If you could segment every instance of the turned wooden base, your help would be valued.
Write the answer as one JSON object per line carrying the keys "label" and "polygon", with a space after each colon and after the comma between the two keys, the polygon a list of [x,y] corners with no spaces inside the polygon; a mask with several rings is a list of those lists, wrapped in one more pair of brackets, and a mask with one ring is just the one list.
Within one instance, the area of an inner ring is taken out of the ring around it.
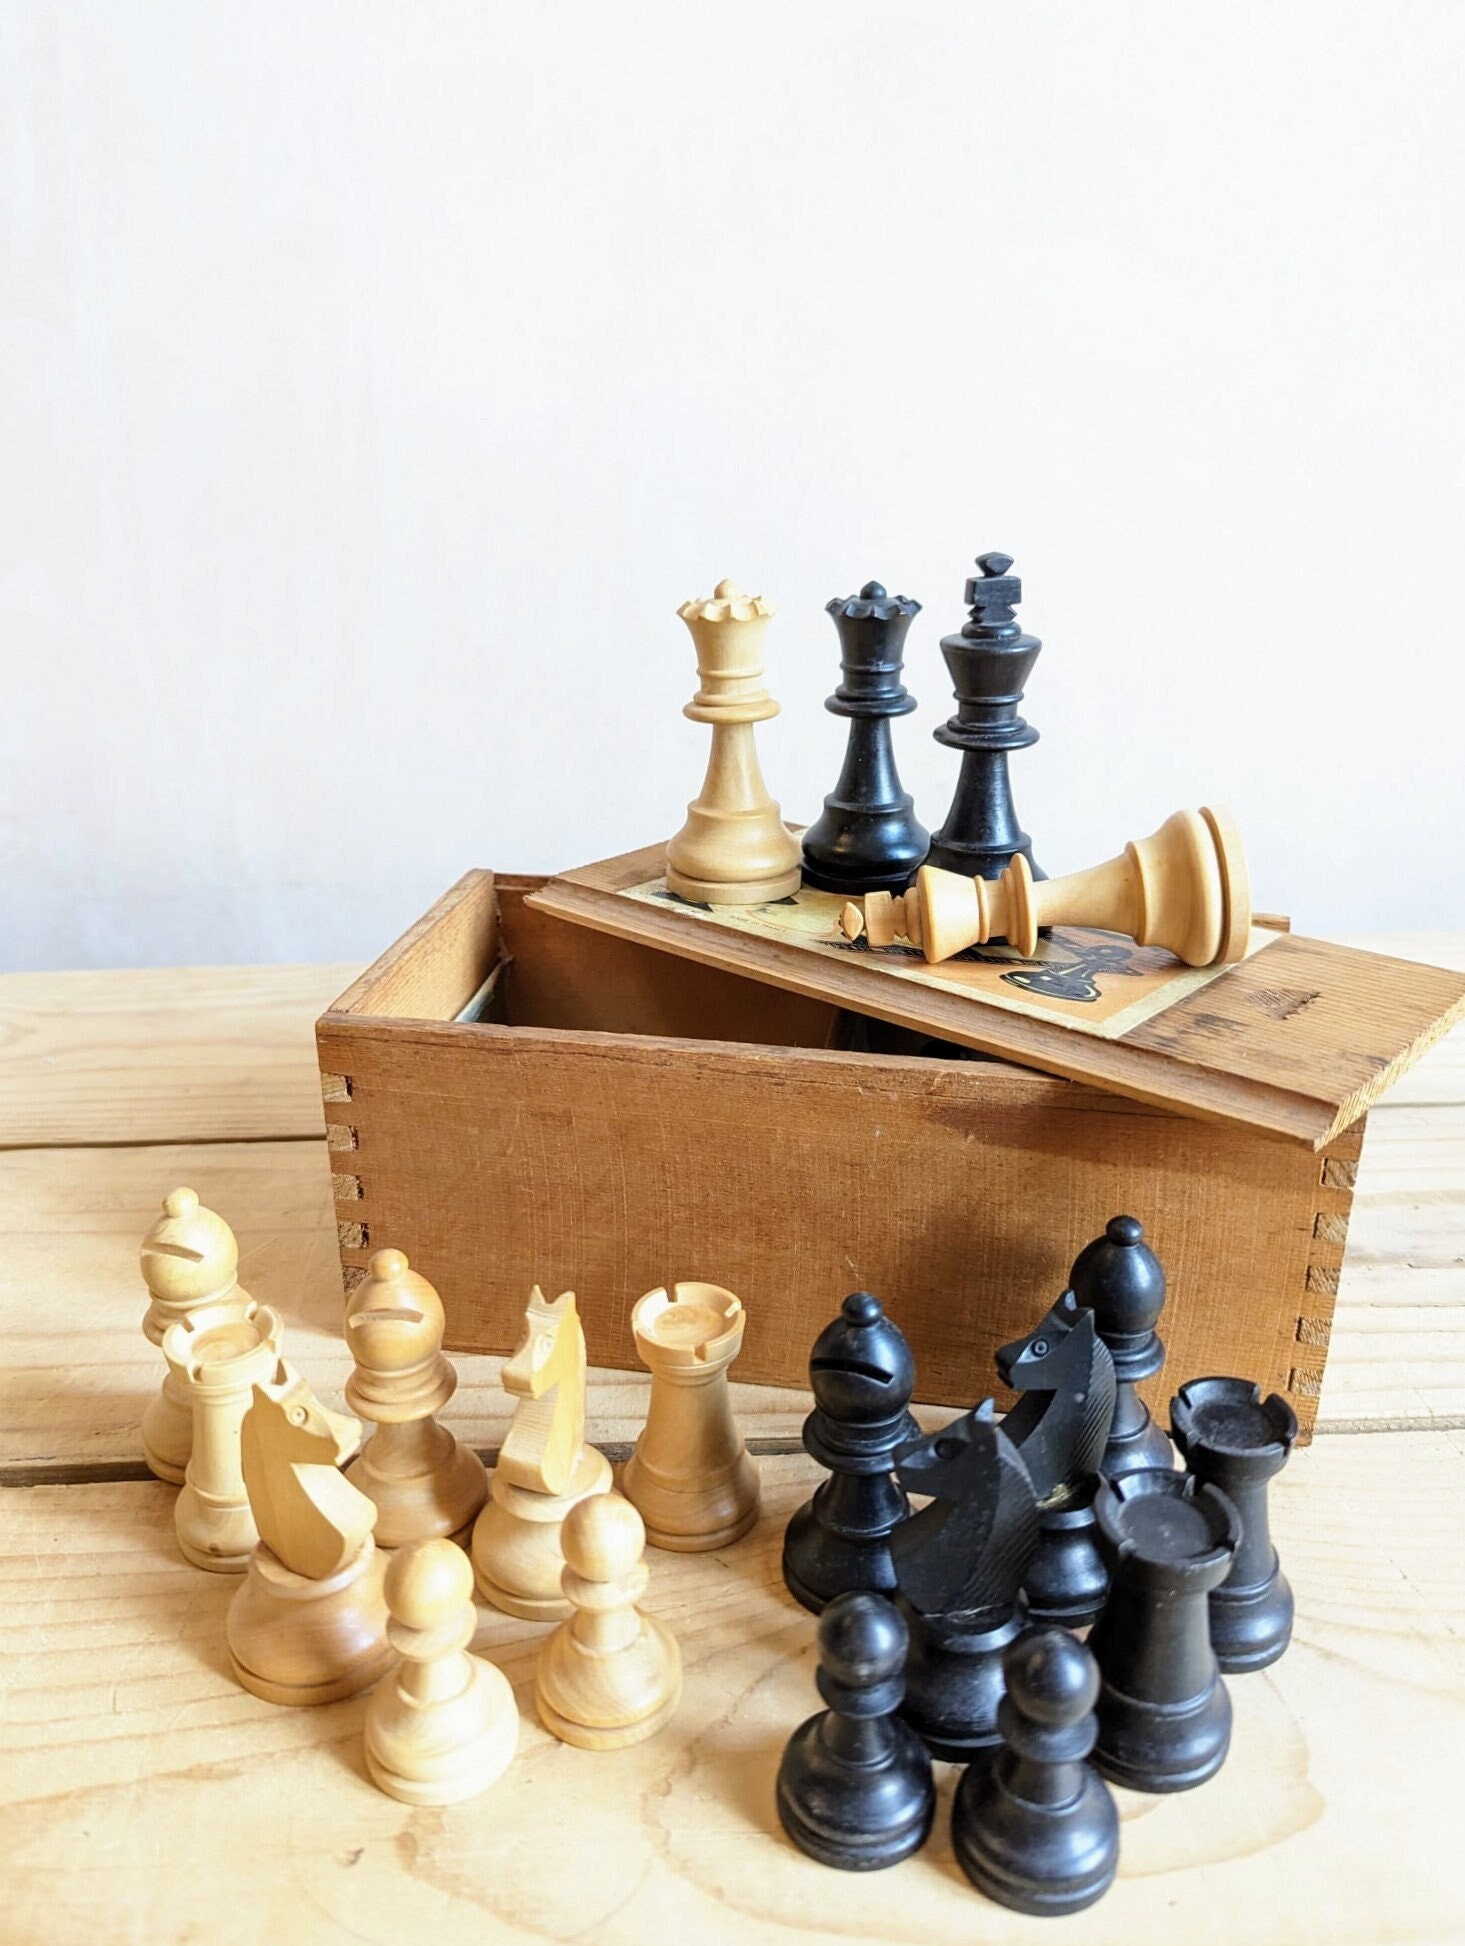
{"label": "turned wooden base", "polygon": [[668,865],[665,874],[666,889],[690,903],[714,905],[747,905],[774,902],[794,896],[802,882],[802,869],[797,867],[771,879],[736,881],[718,881],[687,876]]}
{"label": "turned wooden base", "polygon": [[519,1719],[511,1685],[498,1667],[477,1657],[467,1657],[472,1672],[466,1688],[447,1697],[421,1699],[405,1692],[399,1681],[382,1684],[369,1705],[365,1733],[365,1763],[372,1782],[387,1795],[410,1805],[433,1806],[460,1802],[485,1790],[501,1776],[517,1752]]}
{"label": "turned wooden base", "polygon": [[468,1546],[474,1522],[487,1497],[486,1469],[473,1451],[447,1435],[449,1446],[446,1465],[414,1474],[390,1473],[374,1464],[374,1450],[382,1436],[378,1433],[346,1470],[346,1477],[377,1506],[378,1516],[373,1538],[379,1548],[393,1549],[416,1540],[443,1536]]}
{"label": "turned wooden base", "polygon": [[[559,1627],[541,1646],[536,1668],[535,1706],[543,1725],[561,1740],[584,1749],[607,1750],[628,1747],[656,1735],[674,1715],[683,1689],[680,1648],[668,1630],[656,1618],[631,1610],[631,1638],[597,1648],[581,1631],[602,1625],[602,1616],[579,1614]],[[605,1620],[611,1635],[624,1633],[623,1616],[611,1616]]]}
{"label": "turned wooden base", "polygon": [[570,1489],[561,1495],[542,1494],[508,1484],[497,1470],[490,1477],[489,1498],[474,1527],[471,1548],[477,1591],[482,1598],[501,1611],[528,1620],[549,1621],[567,1618],[572,1608],[560,1590],[564,1562],[560,1531],[566,1516],[581,1501],[611,1489],[612,1471],[609,1462],[595,1448],[585,1447]]}
{"label": "turned wooden base", "polygon": [[227,1637],[233,1674],[244,1688],[272,1703],[290,1706],[320,1705],[355,1695],[380,1680],[396,1659],[386,1637],[388,1615],[382,1585],[386,1561],[368,1536],[362,1548],[336,1575],[315,1581],[287,1569],[264,1543],[257,1548],[227,1617]]}
{"label": "turned wooden base", "polygon": [[759,1482],[756,1466],[745,1452],[738,1465],[720,1480],[685,1483],[665,1477],[634,1454],[625,1466],[619,1488],[643,1516],[648,1543],[661,1550],[690,1553],[712,1551],[729,1545],[749,1532],[757,1522]]}

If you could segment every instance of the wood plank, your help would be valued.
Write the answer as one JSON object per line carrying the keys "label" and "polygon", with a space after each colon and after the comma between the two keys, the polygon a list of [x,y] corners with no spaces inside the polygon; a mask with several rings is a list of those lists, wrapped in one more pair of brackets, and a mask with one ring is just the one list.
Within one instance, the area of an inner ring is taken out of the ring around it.
{"label": "wood plank", "polygon": [[[137,1246],[165,1190],[186,1181],[229,1216],[240,1236],[244,1285],[285,1314],[291,1355],[327,1398],[338,1402],[349,1365],[339,1334],[341,1287],[329,1165],[323,1143],[297,1143],[77,1151],[37,1150],[0,1155],[0,1316],[6,1320],[7,1357],[0,1383],[0,1478],[141,1464],[137,1422],[161,1368],[139,1330],[145,1299],[136,1261]],[[1465,1423],[1465,1120],[1458,1110],[1375,1112],[1365,1146],[1317,1425]],[[459,1353],[460,1389],[446,1416],[460,1433],[482,1447],[496,1446],[508,1415],[495,1357]],[[596,1437],[613,1445],[633,1441],[645,1414],[646,1383],[636,1373],[600,1371],[591,1383],[590,1418]],[[805,1390],[737,1386],[738,1413],[750,1439],[795,1441],[809,1404]],[[1423,1171],[1434,1186],[1423,1201],[1410,1187]]]}
{"label": "wood plank", "polygon": [[891,978],[873,954],[821,957],[797,945],[722,929],[690,914],[625,899],[620,893],[657,875],[663,848],[654,846],[559,875],[528,902],[564,920],[809,995],[1037,1068],[1191,1115],[1267,1130],[1319,1150],[1360,1116],[1465,1012],[1465,978],[1456,973],[1288,935],[1160,1014],[1110,1041],[986,1005],[977,997],[940,992]]}
{"label": "wood plank", "polygon": [[0,975],[0,1149],[36,1145],[234,1141],[319,1136],[324,1125],[311,1036],[314,1019],[356,971],[352,966],[331,965]]}
{"label": "wood plank", "polygon": [[[517,1759],[488,1794],[445,1811],[416,1812],[372,1790],[360,1753],[365,1698],[310,1710],[279,1710],[237,1689],[227,1673],[222,1623],[237,1582],[192,1571],[175,1553],[169,1490],[152,1484],[46,1488],[0,1494],[0,1793],[7,1807],[6,1936],[33,1946],[148,1946],[161,1939],[400,1942],[595,1940],[602,1946],[784,1946],[792,1938],[929,1945],[932,1940],[1031,1941],[1033,1923],[982,1901],[954,1866],[947,1828],[956,1770],[941,1765],[939,1818],[927,1850],[896,1869],[855,1879],[801,1857],[780,1834],[772,1805],[775,1770],[788,1732],[815,1707],[811,1619],[785,1595],[777,1568],[782,1524],[818,1476],[802,1458],[763,1463],[765,1517],[744,1541],[714,1557],[652,1555],[648,1605],[680,1638],[687,1678],[679,1712],[660,1737],[620,1753],[583,1753],[555,1744],[532,1715],[535,1626],[483,1613],[475,1645],[510,1676],[524,1717]],[[1456,1539],[1465,1521],[1465,1454],[1458,1436],[1333,1438],[1297,1456],[1274,1490],[1275,1534],[1299,1601],[1295,1644],[1273,1671],[1231,1682],[1236,1724],[1230,1760],[1202,1795],[1120,1796],[1121,1875],[1105,1901],[1062,1928],[1074,1945],[1234,1946],[1430,1946],[1465,1933],[1465,1876],[1449,1868],[1465,1728],[1465,1573]]]}

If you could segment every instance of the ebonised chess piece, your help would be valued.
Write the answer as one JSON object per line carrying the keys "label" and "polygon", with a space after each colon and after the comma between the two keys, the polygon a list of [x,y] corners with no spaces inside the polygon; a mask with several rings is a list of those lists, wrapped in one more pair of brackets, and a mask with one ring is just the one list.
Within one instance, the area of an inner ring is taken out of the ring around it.
{"label": "ebonised chess piece", "polygon": [[921,604],[910,598],[888,595],[881,584],[871,580],[854,597],[833,599],[825,605],[839,633],[843,681],[824,705],[831,713],[851,719],[844,762],[835,790],[825,798],[823,812],[803,835],[803,881],[822,890],[841,892],[904,888],[926,857],[930,836],[915,817],[912,797],[901,785],[892,745],[891,721],[918,706],[901,681],[905,635]]}
{"label": "ebonised chess piece", "polygon": [[1063,1294],[1031,1334],[998,1350],[995,1363],[1003,1383],[1021,1395],[1001,1425],[1021,1453],[1039,1501],[1041,1537],[1023,1586],[1029,1615],[1035,1621],[1082,1627],[1096,1620],[1108,1588],[1108,1571],[1097,1544],[1093,1505],[1096,1478],[1114,1413],[1116,1381],[1112,1356],[1096,1332],[1093,1312],[1079,1306],[1071,1291]]}
{"label": "ebonised chess piece", "polygon": [[1155,1329],[1166,1297],[1165,1273],[1155,1253],[1144,1242],[1143,1226],[1133,1217],[1120,1215],[1110,1219],[1104,1236],[1088,1244],[1075,1260],[1070,1273],[1070,1287],[1079,1304],[1093,1310],[1098,1334],[1111,1353],[1118,1384],[1110,1432],[1098,1470],[1112,1482],[1131,1471],[1174,1465],[1170,1443],[1136,1390],[1138,1382],[1156,1375],[1164,1365],[1164,1347]]}
{"label": "ebonised chess piece", "polygon": [[1214,1485],[1232,1502],[1241,1520],[1241,1540],[1230,1575],[1209,1597],[1210,1639],[1224,1674],[1243,1673],[1266,1667],[1280,1658],[1290,1642],[1295,1602],[1271,1539],[1268,1508],[1269,1482],[1286,1464],[1299,1430],[1294,1411],[1279,1394],[1262,1399],[1259,1386],[1238,1378],[1212,1377],[1189,1381],[1170,1403],[1172,1432],[1187,1469],[1200,1483]]}
{"label": "ebonised chess piece", "polygon": [[1009,573],[1011,558],[998,552],[977,557],[979,576],[968,579],[964,594],[971,613],[961,632],[942,638],[941,645],[958,704],[957,713],[933,733],[937,740],[962,752],[961,772],[944,825],[933,835],[927,862],[945,870],[995,879],[1018,853],[1026,859],[1036,880],[1046,876],[1032,860],[1031,840],[1017,822],[1008,769],[1008,753],[1034,744],[1039,733],[1017,714],[1027,679],[1042,647],[1039,638],[1023,633],[1014,613],[1022,593],[1021,579]]}
{"label": "ebonised chess piece", "polygon": [[817,1614],[834,1595],[859,1590],[893,1594],[896,1585],[890,1550],[890,1533],[909,1511],[909,1501],[891,1472],[895,1452],[920,1432],[908,1409],[916,1373],[907,1342],[874,1296],[859,1291],[846,1298],[840,1316],[819,1335],[810,1354],[810,1381],[816,1404],[801,1430],[805,1449],[832,1475],[788,1523],[782,1557],[784,1581],[797,1600]]}
{"label": "ebonised chess piece", "polygon": [[935,1813],[931,1761],[920,1740],[895,1715],[903,1695],[907,1626],[896,1608],[880,1594],[857,1592],[838,1596],[825,1607],[817,1631],[819,1663],[816,1682],[828,1708],[805,1721],[788,1740],[777,1777],[777,1810],[784,1829],[798,1847],[825,1865],[855,1871],[879,1869],[895,1863],[917,1850],[928,1836]]}
{"label": "ebonised chess piece", "polygon": [[952,1809],[953,1849],[964,1871],[987,1897],[1009,1908],[1035,1916],[1062,1915],[1089,1907],[1108,1889],[1117,1871],[1119,1839],[1118,1811],[1106,1784],[1086,1760],[1095,1743],[1099,1672],[1089,1651],[1061,1627],[1029,1628],[1005,1653],[1006,1692],[998,1712],[1003,1747],[971,1763],[959,1783]]}
{"label": "ebonised chess piece", "polygon": [[1221,1491],[1173,1470],[1149,1469],[1101,1483],[1096,1502],[1099,1532],[1111,1565],[1111,1590],[1088,1642],[1101,1671],[1095,1764],[1109,1780],[1145,1792],[1173,1792],[1201,1784],[1219,1769],[1229,1746],[1233,1710],[1210,1642],[1208,1597],[1229,1575],[1240,1541],[1240,1520]]}
{"label": "ebonised chess piece", "polygon": [[1002,1657],[1027,1623],[1021,1588],[1040,1538],[1037,1497],[1018,1451],[997,1423],[990,1400],[940,1430],[903,1448],[896,1456],[896,1477],[908,1492],[931,1496],[930,1503],[901,1523],[890,1539],[900,1606],[911,1630],[902,1718],[918,1733],[933,1756],[960,1763],[998,1740],[997,1713],[1003,1689]]}

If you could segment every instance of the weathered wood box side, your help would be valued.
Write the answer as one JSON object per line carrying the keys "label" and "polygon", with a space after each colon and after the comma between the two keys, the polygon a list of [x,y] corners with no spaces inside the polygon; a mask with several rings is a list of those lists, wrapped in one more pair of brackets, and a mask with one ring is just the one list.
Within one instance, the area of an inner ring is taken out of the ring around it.
{"label": "weathered wood box side", "polygon": [[642,1291],[681,1278],[707,1278],[736,1290],[750,1310],[739,1379],[802,1386],[811,1341],[850,1289],[869,1288],[884,1298],[914,1347],[921,1400],[966,1404],[994,1389],[992,1350],[1026,1328],[1063,1287],[1073,1255],[1117,1211],[1139,1215],[1168,1270],[1167,1369],[1151,1390],[1157,1407],[1188,1376],[1240,1373],[1289,1395],[1306,1430],[1315,1415],[1363,1133],[1361,1122],[1322,1152],[1240,1127],[1200,1121],[1000,1063],[840,1052],[842,1017],[833,1006],[562,922],[523,903],[542,880],[472,872],[321,1017],[317,1033],[344,1277],[349,1291],[376,1247],[400,1246],[442,1291],[452,1348],[504,1353],[516,1342],[530,1285],[577,1289],[593,1363],[634,1368],[629,1310]]}

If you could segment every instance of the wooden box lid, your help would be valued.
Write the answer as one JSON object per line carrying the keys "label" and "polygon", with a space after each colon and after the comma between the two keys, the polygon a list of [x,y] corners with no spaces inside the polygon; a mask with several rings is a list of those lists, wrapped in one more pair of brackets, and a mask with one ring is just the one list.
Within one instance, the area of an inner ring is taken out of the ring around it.
{"label": "wooden box lid", "polygon": [[1465,974],[1255,927],[1248,957],[1233,966],[1195,970],[1108,932],[1058,928],[1029,961],[998,942],[931,967],[915,951],[873,951],[839,937],[833,922],[843,899],[803,888],[794,900],[748,908],[693,907],[667,893],[661,879],[665,846],[657,845],[558,875],[527,902],[563,919],[851,1009],[927,1035],[1193,1116],[1239,1123],[1321,1149],[1360,1116],[1465,1012]]}

